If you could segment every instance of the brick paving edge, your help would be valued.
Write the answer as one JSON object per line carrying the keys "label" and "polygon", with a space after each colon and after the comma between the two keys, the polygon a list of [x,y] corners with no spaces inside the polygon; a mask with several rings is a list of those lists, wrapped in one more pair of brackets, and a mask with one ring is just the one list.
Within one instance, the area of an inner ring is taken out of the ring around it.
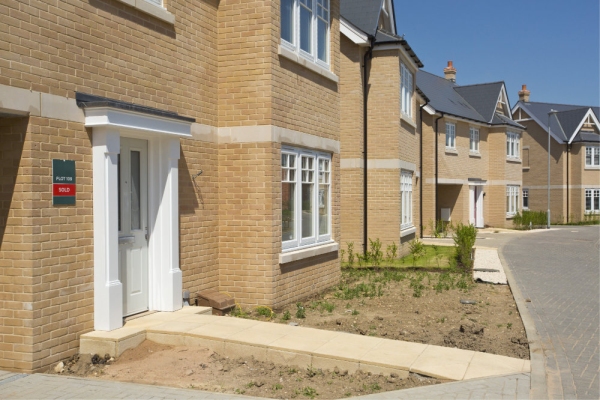
{"label": "brick paving edge", "polygon": [[522,319],[529,345],[530,351],[530,363],[531,367],[530,376],[530,399],[538,399],[547,398],[548,394],[547,389],[547,383],[545,361],[541,344],[541,340],[536,328],[534,321],[527,307],[526,302],[519,288],[506,259],[503,257],[502,252],[497,249],[498,255],[501,262],[516,304]]}

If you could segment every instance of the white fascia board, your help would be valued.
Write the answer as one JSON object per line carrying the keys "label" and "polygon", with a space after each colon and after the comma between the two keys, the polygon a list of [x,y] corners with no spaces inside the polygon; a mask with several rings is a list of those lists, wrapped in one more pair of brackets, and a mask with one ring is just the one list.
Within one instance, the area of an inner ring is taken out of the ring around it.
{"label": "white fascia board", "polygon": [[192,122],[177,120],[164,117],[145,114],[109,107],[85,108],[85,127],[112,127],[116,128],[142,132],[145,134],[154,133],[171,135],[181,137],[191,138],[191,128]]}
{"label": "white fascia board", "polygon": [[428,105],[423,108],[429,115],[434,115],[436,114],[436,110],[428,104]]}
{"label": "white fascia board", "polygon": [[342,17],[340,17],[340,32],[353,42],[358,45],[362,47],[370,47],[370,42],[367,35],[363,32],[357,29],[353,26],[345,19]]}
{"label": "white fascia board", "polygon": [[419,68],[419,67],[411,56],[409,55],[401,44],[385,44],[387,45],[382,45],[374,46],[373,51],[399,50],[400,50],[405,59],[409,60],[415,71],[420,69]]}
{"label": "white fascia board", "polygon": [[[505,86],[503,83],[498,97],[497,102],[495,106],[495,110],[497,107],[499,102],[501,102],[502,98],[504,98],[506,107],[508,110],[508,98]],[[489,120],[490,125],[493,120],[494,116],[495,115],[492,115],[492,117],[490,121]],[[512,111],[511,113],[511,120],[512,118]]]}
{"label": "white fascia board", "polygon": [[571,144],[575,137],[582,127],[589,115],[592,119],[598,130],[599,129],[600,131],[600,124],[598,120],[593,112],[591,108],[590,108],[584,116],[578,126],[572,134],[570,138],[568,143]]}

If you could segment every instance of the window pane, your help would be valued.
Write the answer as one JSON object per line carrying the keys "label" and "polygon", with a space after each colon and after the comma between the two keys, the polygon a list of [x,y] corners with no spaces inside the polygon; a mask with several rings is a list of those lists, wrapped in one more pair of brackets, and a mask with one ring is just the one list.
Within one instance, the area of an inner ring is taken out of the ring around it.
{"label": "window pane", "polygon": [[141,229],[141,213],[140,182],[140,151],[131,151],[131,230],[137,230]]}
{"label": "window pane", "polygon": [[595,166],[599,166],[600,164],[600,148],[596,147],[595,149],[594,147],[594,152],[593,161],[594,159],[593,165]]}
{"label": "window pane", "polygon": [[329,233],[329,185],[319,185],[319,234],[324,235]]}
{"label": "window pane", "polygon": [[281,0],[281,38],[288,42],[293,43],[293,6],[294,0]]}
{"label": "window pane", "polygon": [[314,185],[311,183],[303,183],[302,186],[302,237],[306,238],[310,237],[314,235],[313,224],[313,200],[314,196],[313,189]]}
{"label": "window pane", "polygon": [[285,182],[282,185],[282,240],[286,241],[295,239],[295,200],[294,202],[295,194],[295,183]]}
{"label": "window pane", "polygon": [[300,12],[300,48],[308,53],[312,53],[312,0],[307,0],[305,1],[301,1]]}
{"label": "window pane", "polygon": [[596,211],[600,210],[600,191],[594,191],[594,211]]}
{"label": "window pane", "polygon": [[327,39],[327,31],[328,23],[320,19],[319,18],[317,25],[318,30],[317,34],[318,44],[318,57],[320,61],[327,62],[327,57],[328,52]]}

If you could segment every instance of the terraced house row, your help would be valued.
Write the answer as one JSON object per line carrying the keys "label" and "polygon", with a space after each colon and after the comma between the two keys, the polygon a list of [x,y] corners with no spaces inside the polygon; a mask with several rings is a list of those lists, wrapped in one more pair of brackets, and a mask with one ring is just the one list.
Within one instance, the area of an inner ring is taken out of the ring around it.
{"label": "terraced house row", "polygon": [[422,71],[423,64],[405,38],[397,35],[395,10],[392,0],[197,0],[68,0],[57,2],[7,0],[0,5],[0,167],[0,369],[38,371],[77,352],[81,334],[95,330],[109,331],[122,327],[124,317],[148,311],[169,312],[183,307],[183,293],[215,288],[232,296],[243,306],[264,305],[277,308],[333,286],[340,279],[339,247],[353,241],[358,249],[374,237],[386,243],[403,243],[427,233],[427,221],[448,220],[495,226],[511,226],[511,217],[521,208],[524,125],[514,121],[503,82],[461,87],[455,82],[456,72],[450,64],[442,78]]}

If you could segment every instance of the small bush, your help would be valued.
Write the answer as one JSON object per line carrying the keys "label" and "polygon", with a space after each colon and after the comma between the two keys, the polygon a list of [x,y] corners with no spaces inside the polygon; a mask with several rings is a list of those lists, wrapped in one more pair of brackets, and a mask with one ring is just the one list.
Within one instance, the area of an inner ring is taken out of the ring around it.
{"label": "small bush", "polygon": [[513,223],[516,229],[525,229],[545,227],[547,224],[547,211],[529,211],[525,210],[521,213],[517,213],[513,218]]}
{"label": "small bush", "polygon": [[379,238],[378,238],[374,241],[369,238],[370,246],[370,252],[368,252],[369,259],[373,262],[373,264],[377,266],[380,265],[380,264],[383,259],[383,253],[381,250],[382,244]]}
{"label": "small bush", "polygon": [[393,241],[392,245],[388,245],[386,249],[386,261],[390,263],[397,258],[398,252],[398,246]]}
{"label": "small bush", "polygon": [[354,243],[352,242],[348,243],[347,242],[348,252],[348,263],[351,267],[354,263],[355,257],[355,254],[353,250],[354,246]]}
{"label": "small bush", "polygon": [[305,307],[301,304],[303,303],[298,303],[296,304],[297,308],[296,317],[302,319],[304,319],[306,316],[305,311]]}
{"label": "small bush", "polygon": [[256,308],[256,312],[260,315],[265,317],[270,318],[274,315],[274,312],[269,307],[265,306],[257,306]]}
{"label": "small bush", "polygon": [[291,319],[291,313],[287,310],[286,310],[283,315],[282,319],[285,321],[287,321]]}
{"label": "small bush", "polygon": [[477,230],[474,225],[470,224],[467,225],[460,223],[456,227],[453,237],[456,247],[456,258],[464,272],[468,273],[472,272],[473,265],[472,254],[473,247],[476,240]]}
{"label": "small bush", "polygon": [[417,239],[415,239],[409,242],[409,251],[412,256],[413,262],[413,266],[415,266],[416,262],[416,260],[422,257],[425,253],[425,248],[423,243]]}

